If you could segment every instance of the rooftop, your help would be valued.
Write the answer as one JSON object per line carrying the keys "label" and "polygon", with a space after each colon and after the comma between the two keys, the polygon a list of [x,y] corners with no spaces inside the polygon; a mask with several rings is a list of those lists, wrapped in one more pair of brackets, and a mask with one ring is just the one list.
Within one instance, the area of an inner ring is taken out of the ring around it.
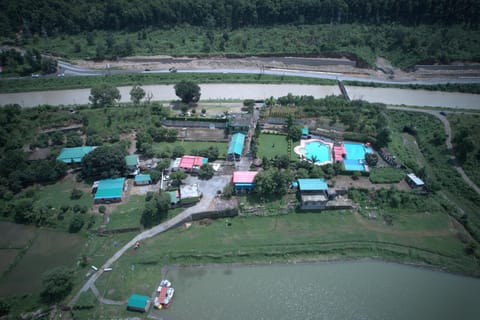
{"label": "rooftop", "polygon": [[177,190],[173,191],[170,191],[168,192],[170,197],[170,203],[176,204],[177,203],[181,200],[180,199],[179,191]]}
{"label": "rooftop", "polygon": [[78,163],[82,161],[83,157],[94,149],[96,147],[90,146],[81,146],[83,147],[63,148],[61,151],[58,157],[57,156],[57,160],[62,161],[66,163],[71,163],[73,162]]}
{"label": "rooftop", "polygon": [[140,174],[136,175],[134,180],[136,183],[141,182],[148,182],[152,180],[150,174]]}
{"label": "rooftop", "polygon": [[241,133],[236,133],[232,135],[227,154],[236,154],[240,155],[242,154],[245,138],[245,134]]}
{"label": "rooftop", "polygon": [[199,189],[198,186],[198,184],[193,184],[191,185],[181,185],[180,188],[180,195],[181,199],[192,198],[200,197],[202,194]]}
{"label": "rooftop", "polygon": [[118,178],[114,179],[107,179],[98,181],[98,186],[97,191],[95,195],[95,199],[106,199],[121,198],[123,192],[123,188],[125,180],[125,178]]}
{"label": "rooftop", "polygon": [[317,178],[315,179],[298,179],[299,190],[302,191],[311,191],[324,190],[328,190],[328,187],[326,182],[325,179]]}
{"label": "rooftop", "polygon": [[407,174],[407,176],[415,185],[419,186],[423,186],[424,184],[423,180],[422,180],[415,175],[416,174],[411,173],[409,174]]}
{"label": "rooftop", "polygon": [[132,307],[138,309],[145,309],[146,306],[149,299],[149,297],[147,296],[139,295],[137,294],[133,294],[129,297],[127,306],[130,307]]}
{"label": "rooftop", "polygon": [[241,183],[253,183],[256,175],[258,174],[258,172],[252,171],[235,171],[233,174],[233,178],[232,180],[234,184]]}
{"label": "rooftop", "polygon": [[201,157],[199,156],[194,156],[186,155],[181,158],[179,165],[179,168],[190,169],[194,167],[200,167],[204,164],[208,162],[208,158]]}
{"label": "rooftop", "polygon": [[135,166],[139,164],[139,156],[135,154],[131,155],[127,155],[125,158],[126,164],[128,166]]}

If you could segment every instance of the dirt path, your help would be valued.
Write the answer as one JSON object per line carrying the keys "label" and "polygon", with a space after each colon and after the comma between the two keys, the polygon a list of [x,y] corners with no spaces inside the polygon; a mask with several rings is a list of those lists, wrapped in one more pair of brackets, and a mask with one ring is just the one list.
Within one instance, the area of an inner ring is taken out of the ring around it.
{"label": "dirt path", "polygon": [[430,114],[438,118],[442,122],[444,126],[445,132],[447,136],[446,142],[447,148],[451,154],[450,157],[453,161],[455,169],[461,176],[466,183],[480,195],[480,189],[466,174],[462,168],[453,154],[452,136],[452,132],[450,124],[447,118],[440,113],[440,111],[427,109],[413,108],[392,106],[388,106],[387,108],[393,110],[411,111],[416,112],[421,112]]}

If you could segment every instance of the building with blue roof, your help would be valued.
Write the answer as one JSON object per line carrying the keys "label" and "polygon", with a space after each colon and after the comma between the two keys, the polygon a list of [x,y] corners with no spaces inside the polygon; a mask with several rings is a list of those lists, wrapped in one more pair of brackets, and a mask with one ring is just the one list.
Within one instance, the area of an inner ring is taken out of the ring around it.
{"label": "building with blue roof", "polygon": [[138,186],[139,185],[148,185],[152,183],[152,180],[150,174],[139,174],[135,176],[134,180],[134,184]]}
{"label": "building with blue roof", "polygon": [[305,127],[304,128],[303,126],[302,131],[301,139],[308,139],[309,137],[309,129]]}
{"label": "building with blue roof", "polygon": [[96,189],[95,195],[94,199],[95,203],[103,203],[120,202],[122,198],[125,180],[125,178],[118,178],[114,179],[106,179],[98,181],[94,185],[94,189]]}
{"label": "building with blue roof", "polygon": [[232,161],[239,161],[242,154],[245,141],[245,134],[241,133],[236,133],[232,135],[232,136],[227,153],[227,156],[228,160]]}
{"label": "building with blue roof", "polygon": [[65,163],[80,163],[85,155],[92,151],[95,147],[91,146],[82,146],[80,147],[63,148],[59,155],[56,159]]}
{"label": "building with blue roof", "polygon": [[314,179],[298,179],[298,188],[300,193],[301,199],[301,208],[307,210],[315,210],[324,209],[328,201],[328,186],[325,180],[326,179],[316,178]]}

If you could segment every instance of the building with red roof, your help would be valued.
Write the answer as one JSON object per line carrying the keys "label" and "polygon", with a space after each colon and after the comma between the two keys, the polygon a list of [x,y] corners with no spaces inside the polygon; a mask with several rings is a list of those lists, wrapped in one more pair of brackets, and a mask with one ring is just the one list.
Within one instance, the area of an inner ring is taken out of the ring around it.
{"label": "building with red roof", "polygon": [[251,191],[255,186],[255,177],[258,173],[259,172],[251,171],[235,171],[232,178],[232,182],[236,191]]}
{"label": "building with red roof", "polygon": [[184,155],[180,160],[180,162],[178,168],[186,171],[193,172],[197,172],[204,163],[205,165],[208,161],[208,158],[200,157],[201,156],[196,156]]}

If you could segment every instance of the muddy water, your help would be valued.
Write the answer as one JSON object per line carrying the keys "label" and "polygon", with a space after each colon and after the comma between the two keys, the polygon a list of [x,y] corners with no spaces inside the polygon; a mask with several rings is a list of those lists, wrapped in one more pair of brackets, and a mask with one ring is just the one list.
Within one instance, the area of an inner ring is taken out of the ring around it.
{"label": "muddy water", "polygon": [[[328,95],[339,95],[340,91],[337,86],[294,85],[256,84],[201,84],[201,100],[226,99],[264,99],[271,96],[278,97],[287,95],[289,93],[296,95],[311,95],[318,98],[324,97]],[[31,107],[44,104],[57,105],[85,104],[89,102],[90,89],[74,89],[70,90],[44,91],[35,92],[19,93],[0,94],[0,105],[15,103],[25,107]],[[167,101],[179,99],[174,92],[173,85],[148,85],[143,87],[146,92],[153,94],[153,100]],[[131,86],[119,87],[122,102],[129,102]]]}
{"label": "muddy water", "polygon": [[[380,88],[347,86],[347,91],[351,99],[361,99],[371,102],[378,102],[396,105],[444,107],[454,107],[470,109],[480,109],[480,95],[459,93],[418,90],[404,89]],[[322,98],[328,95],[339,95],[341,90],[336,86],[301,85],[289,84],[201,84],[201,100],[236,99],[240,100],[249,99],[264,99],[271,96],[276,97],[284,96],[290,93],[294,95],[310,95],[316,98]],[[87,104],[91,89],[73,89],[71,90],[45,91],[21,93],[0,94],[0,105],[15,103],[25,107],[31,107],[44,104],[57,105]],[[149,85],[143,87],[145,91],[153,94],[153,100],[167,101],[179,99],[175,96],[173,85]],[[130,86],[119,87],[122,102],[130,102]]]}
{"label": "muddy water", "polygon": [[373,261],[347,262],[311,264],[227,267],[217,266],[168,270],[167,276],[175,288],[175,294],[172,304],[168,310],[152,311],[156,319],[239,319],[316,319],[361,319],[370,320],[421,319],[425,320],[460,319],[466,320],[477,319],[480,312],[478,297],[480,290],[480,280],[469,278],[407,266]]}
{"label": "muddy water", "polygon": [[417,90],[406,89],[386,88],[358,87],[353,86],[345,86],[350,99],[359,99],[371,102],[377,102],[394,105],[420,106],[439,107],[443,106],[446,107],[472,109],[480,109],[480,95],[463,93]]}

